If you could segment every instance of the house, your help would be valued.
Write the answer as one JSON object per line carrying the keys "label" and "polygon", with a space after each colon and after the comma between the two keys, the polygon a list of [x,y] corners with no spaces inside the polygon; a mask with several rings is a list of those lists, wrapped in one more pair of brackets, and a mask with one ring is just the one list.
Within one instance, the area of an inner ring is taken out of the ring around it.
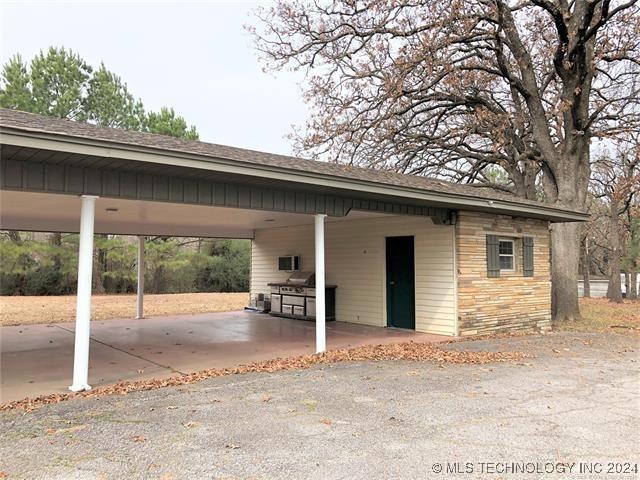
{"label": "house", "polygon": [[[583,221],[588,216],[581,212],[563,210],[495,191],[426,178],[320,162],[150,134],[106,128],[8,110],[0,110],[1,229],[80,232],[78,302],[73,391],[88,388],[87,375],[93,233],[244,238],[252,239],[251,295],[271,295],[271,283],[284,282],[291,273],[279,269],[278,257],[297,257],[303,271],[315,272],[316,351],[325,351],[325,285],[335,284],[335,319],[382,327],[388,326],[452,336],[522,329],[548,329],[551,317],[549,223]],[[140,285],[138,314],[142,314],[142,289]]]}

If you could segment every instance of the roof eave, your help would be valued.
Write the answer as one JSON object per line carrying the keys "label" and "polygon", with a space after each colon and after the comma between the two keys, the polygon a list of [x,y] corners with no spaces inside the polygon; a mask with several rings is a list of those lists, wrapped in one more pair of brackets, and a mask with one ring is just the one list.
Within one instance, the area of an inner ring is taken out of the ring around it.
{"label": "roof eave", "polygon": [[367,193],[399,197],[429,202],[436,206],[444,206],[452,209],[481,211],[490,213],[537,218],[553,222],[576,222],[588,220],[589,214],[543,206],[529,205],[497,199],[494,200],[451,193],[437,192],[416,188],[385,184],[371,181],[336,176],[258,163],[249,163],[236,160],[155,148],[124,143],[8,126],[0,126],[0,143],[28,147],[72,152],[111,158],[120,158],[157,164],[160,157],[166,165],[169,158],[172,165],[211,170],[216,170],[248,176],[255,176],[255,170],[259,170],[262,176],[268,176],[277,179]]}

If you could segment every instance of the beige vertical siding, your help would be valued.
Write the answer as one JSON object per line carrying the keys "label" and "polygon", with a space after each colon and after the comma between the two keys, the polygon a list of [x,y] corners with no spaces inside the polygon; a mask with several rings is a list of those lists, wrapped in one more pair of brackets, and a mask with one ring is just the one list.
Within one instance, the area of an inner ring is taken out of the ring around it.
{"label": "beige vertical siding", "polygon": [[[325,246],[327,283],[338,285],[336,306],[337,320],[379,326],[386,326],[385,281],[385,237],[411,235],[415,236],[416,292],[416,330],[422,332],[455,335],[456,329],[455,265],[453,227],[433,225],[429,219],[420,217],[387,216],[349,221],[327,222]],[[313,225],[304,226],[273,228],[256,230],[252,250],[251,293],[268,293],[267,282],[284,281],[288,276],[288,272],[277,272],[277,257],[283,255],[301,255],[302,270],[314,271],[314,236]]]}

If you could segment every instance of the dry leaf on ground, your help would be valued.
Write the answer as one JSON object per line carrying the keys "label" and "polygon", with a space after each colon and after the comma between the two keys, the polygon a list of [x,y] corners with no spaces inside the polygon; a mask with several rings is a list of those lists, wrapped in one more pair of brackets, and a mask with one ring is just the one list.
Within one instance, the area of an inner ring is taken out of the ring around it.
{"label": "dry leaf on ground", "polygon": [[[429,361],[439,363],[468,364],[482,364],[496,362],[519,361],[526,357],[522,352],[502,352],[446,350],[434,344],[427,343],[406,342],[402,343],[379,345],[368,345],[347,349],[332,350],[321,354],[313,354],[256,362],[231,368],[205,370],[162,379],[153,379],[121,382],[116,384],[97,388],[85,392],[45,395],[33,398],[29,398],[0,405],[0,411],[18,408],[29,411],[40,406],[68,400],[72,398],[119,394],[125,394],[136,391],[144,391],[171,386],[180,386],[196,383],[206,379],[239,374],[307,369],[317,365],[353,361],[392,361],[396,360],[413,361]],[[168,409],[179,408],[170,405]]]}

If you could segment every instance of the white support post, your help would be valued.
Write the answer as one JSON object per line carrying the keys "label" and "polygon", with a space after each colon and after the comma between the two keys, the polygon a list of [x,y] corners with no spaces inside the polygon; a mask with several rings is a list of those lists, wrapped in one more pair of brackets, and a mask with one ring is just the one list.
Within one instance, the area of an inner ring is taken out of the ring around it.
{"label": "white support post", "polygon": [[324,231],[326,214],[315,214],[315,279],[316,301],[316,353],[323,353],[326,349],[326,320],[325,315],[326,311],[325,304],[325,238]]}
{"label": "white support post", "polygon": [[144,283],[145,261],[145,236],[138,236],[138,243],[137,266],[137,300],[136,319],[142,319],[144,315],[143,309],[144,293]]}
{"label": "white support post", "polygon": [[93,255],[93,244],[95,213],[95,203],[97,196],[81,196],[80,238],[79,243],[77,297],[74,359],[73,378],[73,384],[68,388],[72,391],[77,392],[91,389],[88,383],[91,304]]}

